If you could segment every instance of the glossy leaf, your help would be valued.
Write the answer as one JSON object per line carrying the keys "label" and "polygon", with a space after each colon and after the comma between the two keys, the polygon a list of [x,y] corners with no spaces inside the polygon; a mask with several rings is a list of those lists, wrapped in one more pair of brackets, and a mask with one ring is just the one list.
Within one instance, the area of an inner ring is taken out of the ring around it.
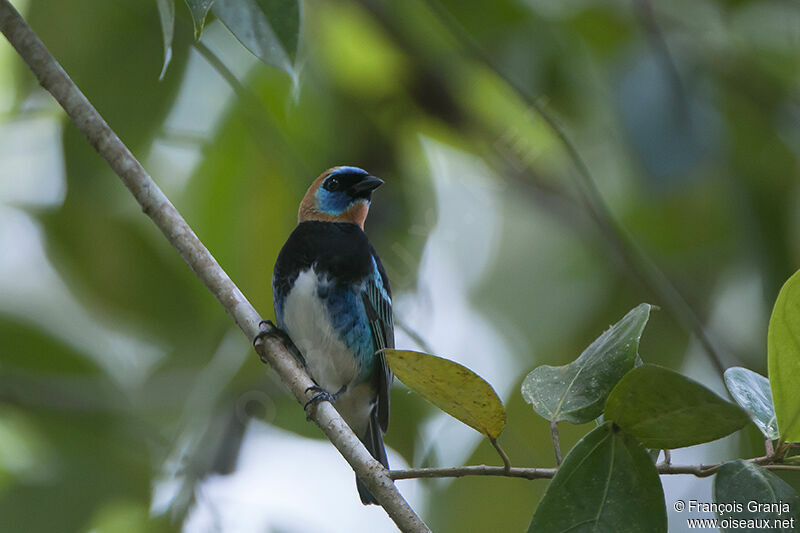
{"label": "glossy leaf", "polygon": [[667,520],[663,491],[657,470],[646,449],[635,439],[607,422],[582,438],[567,455],[540,502],[529,528],[529,532],[603,531],[614,532],[667,532]]}
{"label": "glossy leaf", "polygon": [[215,0],[213,7],[213,12],[248,50],[265,63],[285,71],[294,79],[296,75],[293,63],[298,43],[300,20],[300,9],[298,0]]}
{"label": "glossy leaf", "polygon": [[206,17],[215,0],[186,0],[186,3],[190,10],[192,17],[194,28],[195,39],[199,39],[205,24]]}
{"label": "glossy leaf", "polygon": [[779,438],[777,423],[773,406],[769,382],[767,378],[753,371],[740,367],[734,367],[726,370],[724,374],[726,386],[734,400],[750,414],[752,420],[761,431],[765,437],[774,440]]}
{"label": "glossy leaf", "polygon": [[708,442],[725,436],[743,427],[749,420],[747,414],[737,406],[724,400],[700,384],[674,371],[656,365],[646,364],[629,372],[617,385],[608,397],[605,412],[605,420],[612,420],[649,448],[672,449]]}
{"label": "glossy leaf", "polygon": [[161,81],[164,77],[172,57],[172,43],[174,34],[175,14],[175,5],[174,0],[157,0],[158,9],[162,30],[164,45],[164,59],[162,69],[159,78]]}
{"label": "glossy leaf", "polygon": [[419,352],[388,349],[384,352],[390,367],[398,379],[427,400],[457,419],[491,438],[497,438],[504,428],[506,419],[505,410],[499,398],[491,385],[469,369],[455,362],[436,356]]}
{"label": "glossy leaf", "polygon": [[785,283],[778,295],[769,324],[768,337],[768,358],[769,378],[777,422],[781,438],[790,442],[800,442],[800,368],[800,270]]}
{"label": "glossy leaf", "polygon": [[[729,519],[739,521],[756,521],[769,520],[774,526],[779,519],[783,525],[767,531],[794,530],[791,526],[793,521],[795,528],[800,521],[800,498],[795,490],[788,484],[770,471],[751,462],[737,460],[724,464],[716,473],[713,490],[714,501],[721,504],[740,503],[742,509],[732,509],[736,512],[717,513],[718,520]],[[749,531],[766,530],[761,527],[753,527],[752,522]],[[720,532],[737,530],[720,526]]]}
{"label": "glossy leaf", "polygon": [[301,23],[301,2],[298,0],[255,0],[267,18],[278,39],[282,45],[292,64],[294,63],[296,58],[299,42]]}
{"label": "glossy leaf", "polygon": [[577,424],[589,422],[601,415],[606,398],[616,384],[634,365],[642,332],[648,320],[651,306],[647,304],[640,304],[598,338],[572,363],[557,367],[543,365],[530,372],[523,382],[521,391],[524,398],[540,416],[552,421],[567,421]]}

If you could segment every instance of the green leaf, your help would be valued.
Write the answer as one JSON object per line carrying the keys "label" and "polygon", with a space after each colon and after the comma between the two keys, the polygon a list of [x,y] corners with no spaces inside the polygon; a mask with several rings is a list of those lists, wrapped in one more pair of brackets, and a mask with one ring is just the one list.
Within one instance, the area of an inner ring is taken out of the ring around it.
{"label": "green leaf", "polygon": [[545,365],[538,367],[528,374],[523,382],[521,390],[523,396],[539,415],[551,421],[568,421],[575,424],[587,423],[602,413],[605,400],[615,385],[634,365],[642,332],[648,320],[651,306],[643,303],[632,310],[591,344],[576,360],[567,365],[556,367]]}
{"label": "green leaf", "polygon": [[609,423],[595,429],[580,440],[567,455],[540,502],[529,528],[529,532],[601,531],[606,532],[667,532],[667,518],[662,487],[656,467],[644,447],[635,439]]}
{"label": "green leaf", "polygon": [[300,23],[300,6],[298,0],[216,0],[213,7],[214,13],[246,48],[263,62],[287,72],[294,81],[295,77],[294,60],[298,44]]}
{"label": "green leaf", "polygon": [[199,39],[205,24],[206,17],[215,0],[186,0],[186,3],[190,10],[193,22],[195,39]]}
{"label": "green leaf", "polygon": [[493,439],[498,437],[505,426],[506,416],[502,403],[490,384],[469,369],[455,362],[432,355],[418,352],[387,349],[384,353],[391,369],[401,381],[424,398],[460,421]]}
{"label": "green leaf", "polygon": [[733,367],[725,370],[724,377],[726,386],[734,400],[750,414],[752,420],[761,431],[765,437],[774,440],[779,438],[779,434],[771,394],[769,382],[767,378],[750,370],[740,367]]}
{"label": "green leaf", "polygon": [[159,80],[163,79],[172,57],[172,43],[174,34],[175,12],[175,7],[174,0],[157,0],[158,9],[162,30],[164,45],[164,60],[161,73],[160,72]]}
{"label": "green leaf", "polygon": [[301,20],[301,3],[297,0],[255,0],[263,12],[267,17],[271,26],[289,58],[290,62],[294,63],[297,53],[299,43]]}
{"label": "green leaf", "polygon": [[778,427],[782,439],[789,442],[800,442],[800,378],[800,270],[785,283],[778,295],[769,324],[768,335],[768,362],[769,378]]}
{"label": "green leaf", "polygon": [[[724,464],[716,473],[713,490],[714,501],[720,504],[730,504],[734,502],[741,504],[741,509],[734,508],[730,512],[716,513],[719,520],[754,521],[746,528],[740,527],[735,529],[776,531],[783,530],[793,530],[800,521],[800,497],[792,487],[773,473],[751,462],[737,460]],[[757,520],[769,520],[773,526],[777,525],[776,520],[780,520],[782,525],[768,529],[757,526]],[[720,530],[724,532],[735,530],[720,523]]]}
{"label": "green leaf", "polygon": [[649,448],[670,449],[694,445],[718,439],[740,429],[750,421],[747,414],[737,406],[724,400],[700,384],[674,371],[656,365],[646,364],[630,371],[617,385],[608,397],[604,417],[615,422]]}

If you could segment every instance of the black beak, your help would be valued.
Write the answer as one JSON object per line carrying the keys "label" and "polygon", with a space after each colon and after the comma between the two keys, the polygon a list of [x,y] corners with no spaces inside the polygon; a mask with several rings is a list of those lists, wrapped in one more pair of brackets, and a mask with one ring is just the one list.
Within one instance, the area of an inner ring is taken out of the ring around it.
{"label": "black beak", "polygon": [[362,177],[362,179],[349,187],[348,192],[353,198],[364,198],[369,199],[373,191],[385,182],[381,179],[370,175]]}

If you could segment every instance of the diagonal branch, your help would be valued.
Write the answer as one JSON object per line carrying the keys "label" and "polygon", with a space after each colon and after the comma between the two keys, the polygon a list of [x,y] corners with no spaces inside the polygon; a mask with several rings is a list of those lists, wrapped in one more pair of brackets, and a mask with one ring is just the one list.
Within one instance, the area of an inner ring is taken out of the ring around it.
{"label": "diagonal branch", "polygon": [[[130,191],[145,212],[155,223],[197,276],[205,285],[248,338],[255,339],[259,332],[260,316],[197,237],[193,231],[136,159],[73,82],[8,0],[0,0],[0,30],[33,72],[41,85],[50,92],[100,155],[104,158]],[[429,529],[398,492],[387,470],[372,457],[330,403],[322,402],[308,413],[344,457],[402,531],[425,532]],[[278,338],[268,335],[258,345],[259,355],[270,364],[301,404],[308,400],[306,390],[313,382]]]}

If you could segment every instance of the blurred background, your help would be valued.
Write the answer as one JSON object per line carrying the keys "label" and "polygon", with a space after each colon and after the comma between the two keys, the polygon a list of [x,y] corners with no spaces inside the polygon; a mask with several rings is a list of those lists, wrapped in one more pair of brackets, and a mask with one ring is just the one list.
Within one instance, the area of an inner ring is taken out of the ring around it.
{"label": "blurred background", "polygon": [[[766,374],[766,327],[780,285],[800,266],[800,5],[790,1],[650,0],[318,1],[302,3],[300,40],[290,74],[257,61],[213,15],[196,44],[188,8],[178,1],[171,63],[159,82],[164,52],[156,1],[14,0],[16,6],[82,90],[154,177],[215,257],[265,318],[273,318],[270,279],[275,257],[296,222],[296,208],[308,184],[328,166],[355,164],[387,180],[375,197],[366,229],[393,282],[398,348],[423,349],[463,363],[491,382],[508,408],[508,425],[500,440],[515,466],[554,466],[549,427],[522,399],[518,386],[535,365],[568,363],[608,326],[642,301],[660,306],[643,334],[641,358],[681,371],[726,397],[720,370],[737,364]],[[394,531],[381,508],[360,506],[350,470],[214,300],[4,40],[0,40],[0,531],[153,531]],[[547,482],[493,477],[397,482],[402,493],[435,531],[525,531]],[[500,463],[490,443],[395,382],[387,443],[392,467]],[[763,455],[763,444],[754,426],[721,441],[674,452],[673,462],[685,464]],[[668,509],[678,497],[710,501],[711,479],[663,476]],[[565,453],[592,426],[560,425]],[[670,531],[683,531],[686,515],[670,516]]]}

